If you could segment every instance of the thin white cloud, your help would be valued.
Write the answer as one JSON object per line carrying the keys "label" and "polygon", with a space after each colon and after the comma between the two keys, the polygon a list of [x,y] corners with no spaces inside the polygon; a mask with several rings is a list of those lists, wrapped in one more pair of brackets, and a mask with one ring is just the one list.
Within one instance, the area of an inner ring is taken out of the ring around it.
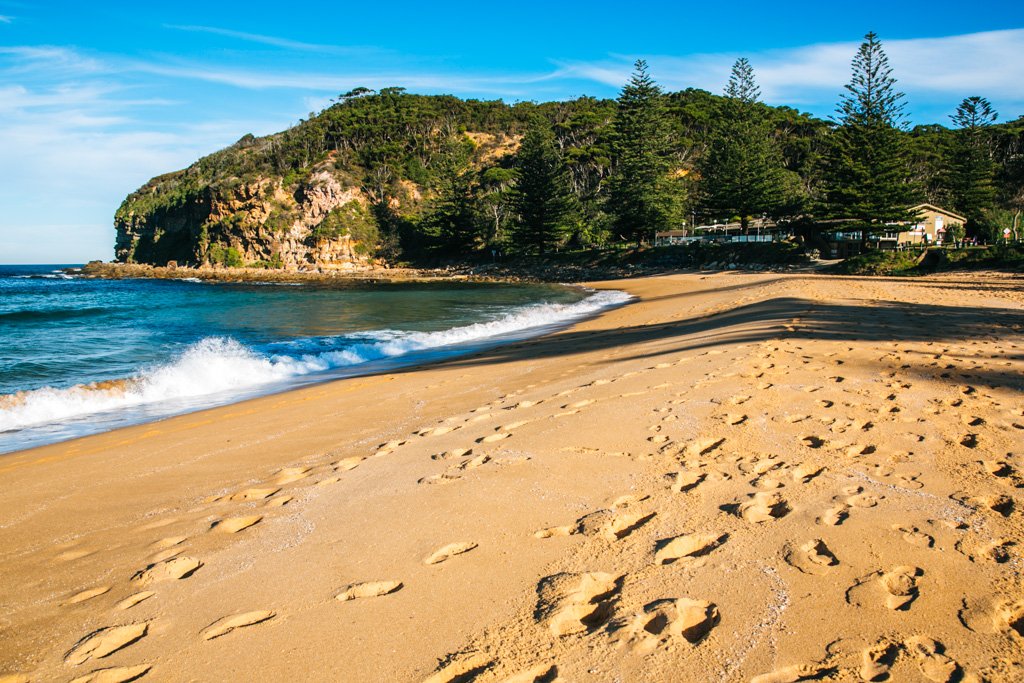
{"label": "thin white cloud", "polygon": [[13,17],[12,16],[4,15],[0,15],[0,23],[4,23],[8,24],[12,23],[13,19]]}
{"label": "thin white cloud", "polygon": [[329,54],[352,55],[384,52],[379,48],[364,46],[345,46],[309,43],[268,35],[251,33],[215,27],[196,25],[184,25],[164,24],[165,28],[181,31],[210,34],[292,50],[315,52]]}
{"label": "thin white cloud", "polygon": [[[927,98],[943,97],[957,100],[975,94],[1020,104],[1024,99],[1020,84],[1024,82],[1024,29],[1009,29],[945,37],[896,40],[882,40],[900,88],[910,94]],[[807,105],[833,102],[850,76],[850,63],[861,41],[818,44],[787,49],[701,54],[682,57],[654,56],[648,58],[653,77],[670,90],[697,87],[720,93],[728,77],[732,63],[743,55],[751,60],[766,101],[774,104]],[[621,86],[629,77],[634,56],[614,56],[598,62],[561,62],[565,74],[611,86]]]}
{"label": "thin white cloud", "polygon": [[251,90],[284,89],[329,92],[340,92],[359,86],[378,88],[396,86],[412,89],[449,92],[471,92],[501,96],[522,96],[528,93],[527,85],[553,79],[553,73],[498,76],[483,74],[457,74],[403,71],[361,72],[351,71],[341,74],[306,72],[217,68],[188,62],[136,62],[127,67],[129,70],[174,78],[211,82]]}

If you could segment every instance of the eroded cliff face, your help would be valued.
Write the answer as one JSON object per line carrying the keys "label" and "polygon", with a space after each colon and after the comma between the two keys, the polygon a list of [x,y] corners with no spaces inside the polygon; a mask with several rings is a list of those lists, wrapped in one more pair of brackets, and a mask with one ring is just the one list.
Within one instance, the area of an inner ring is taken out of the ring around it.
{"label": "eroded cliff face", "polygon": [[[165,265],[169,262],[214,265],[240,259],[245,265],[261,264],[291,270],[314,269],[358,269],[370,265],[369,251],[348,228],[345,221],[327,220],[333,211],[354,214],[369,213],[369,200],[356,184],[328,165],[322,165],[296,186],[286,187],[282,178],[260,177],[226,187],[205,186],[191,189],[185,177],[174,174],[155,179],[127,198],[114,220],[117,233],[115,255],[119,262]],[[168,192],[166,183],[176,183],[172,192]]]}

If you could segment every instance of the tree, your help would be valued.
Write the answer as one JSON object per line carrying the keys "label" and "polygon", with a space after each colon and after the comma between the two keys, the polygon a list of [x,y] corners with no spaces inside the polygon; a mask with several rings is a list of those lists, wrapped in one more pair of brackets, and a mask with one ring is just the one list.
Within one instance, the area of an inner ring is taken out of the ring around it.
{"label": "tree", "polygon": [[907,208],[915,199],[915,190],[909,179],[909,167],[902,128],[904,124],[904,94],[896,90],[891,67],[875,33],[867,33],[852,63],[852,78],[840,100],[837,110],[838,127],[834,133],[825,171],[827,178],[826,194],[829,213],[836,218],[853,219],[862,236],[860,249],[865,250],[869,234],[884,229],[886,225],[916,219]]}
{"label": "tree", "polygon": [[473,175],[469,167],[470,142],[463,136],[452,136],[447,140],[437,163],[436,189],[437,193],[432,209],[425,218],[426,229],[440,251],[451,253],[464,253],[477,247],[480,233],[475,208],[472,183]]}
{"label": "tree", "polygon": [[613,227],[621,237],[635,239],[638,245],[653,231],[671,227],[676,217],[678,195],[673,187],[670,175],[672,151],[668,115],[664,96],[660,88],[649,75],[645,60],[637,60],[632,77],[624,87],[617,101],[618,107],[613,121],[614,133],[614,169],[610,181],[609,210],[613,217]]}
{"label": "tree", "polygon": [[964,99],[951,117],[957,127],[950,176],[950,187],[954,205],[968,219],[965,226],[968,236],[980,236],[989,232],[986,214],[993,206],[996,194],[995,179],[996,166],[993,157],[992,141],[988,129],[999,116],[985,98],[975,96]]}
{"label": "tree", "polygon": [[479,176],[479,184],[480,203],[489,220],[489,229],[485,239],[492,244],[500,243],[504,238],[504,229],[513,209],[512,192],[511,188],[515,180],[515,170],[500,166],[496,166],[484,170]]}
{"label": "tree", "polygon": [[557,151],[554,134],[549,123],[541,116],[533,116],[517,155],[515,206],[518,218],[514,231],[514,235],[520,247],[536,249],[541,255],[564,236],[570,226],[574,208],[567,170]]}
{"label": "tree", "polygon": [[738,214],[743,231],[747,233],[750,217],[765,214],[774,216],[783,205],[785,188],[781,153],[772,135],[771,123],[764,108],[759,101],[760,92],[754,78],[754,73],[749,61],[742,57],[734,65],[725,91],[726,101],[721,121],[712,134],[710,145],[700,164],[701,185],[706,207],[711,213],[727,219]]}

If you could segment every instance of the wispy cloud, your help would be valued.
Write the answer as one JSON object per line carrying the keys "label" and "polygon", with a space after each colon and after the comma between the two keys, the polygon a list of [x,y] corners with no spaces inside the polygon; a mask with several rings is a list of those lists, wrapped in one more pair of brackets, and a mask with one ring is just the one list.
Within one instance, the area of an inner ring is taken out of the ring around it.
{"label": "wispy cloud", "polygon": [[169,59],[161,61],[135,61],[123,66],[129,70],[167,77],[217,83],[251,90],[278,89],[336,93],[359,86],[376,88],[398,86],[420,91],[487,94],[502,97],[517,97],[529,95],[529,85],[558,78],[559,71],[500,75],[467,72],[459,70],[453,72],[388,69],[373,71],[347,69],[340,73],[331,73],[296,71],[280,71],[227,68],[187,61]]}
{"label": "wispy cloud", "polygon": [[279,37],[245,32],[222,28],[197,25],[186,25],[164,24],[165,28],[181,31],[210,34],[220,36],[292,50],[314,52],[328,54],[348,55],[380,53],[383,49],[367,46],[346,46],[310,43]]}
{"label": "wispy cloud", "polygon": [[0,23],[10,24],[13,20],[13,16],[4,15],[0,15]]}
{"label": "wispy cloud", "polygon": [[[900,86],[909,94],[926,99],[944,98],[956,100],[969,95],[978,94],[1016,104],[1024,103],[1024,61],[1018,56],[1024,53],[1024,28],[943,37],[882,41]],[[718,93],[724,88],[732,62],[743,55],[752,61],[766,101],[774,104],[811,105],[833,102],[850,75],[850,62],[860,42],[851,42],[808,45],[790,49],[702,54],[679,57],[662,55],[648,57],[652,73],[668,89],[698,87]],[[621,86],[629,76],[635,56],[614,55],[596,62],[560,62],[564,74],[612,86]]]}

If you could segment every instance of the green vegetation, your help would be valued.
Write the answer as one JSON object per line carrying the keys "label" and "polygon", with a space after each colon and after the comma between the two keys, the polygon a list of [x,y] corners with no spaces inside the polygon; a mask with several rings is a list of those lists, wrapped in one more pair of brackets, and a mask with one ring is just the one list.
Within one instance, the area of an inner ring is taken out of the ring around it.
{"label": "green vegetation", "polygon": [[574,197],[569,186],[568,171],[557,151],[555,138],[549,123],[541,117],[533,117],[517,154],[515,208],[518,217],[512,234],[517,247],[524,251],[533,250],[542,255],[561,240],[568,232],[575,217]]}
{"label": "green vegetation", "polygon": [[378,233],[375,220],[371,213],[358,201],[354,199],[331,210],[319,224],[312,229],[312,236],[315,241],[321,242],[338,238],[344,236],[349,236],[356,242],[373,244],[377,241]]}
{"label": "green vegetation", "polygon": [[[280,251],[290,229],[308,230],[307,246],[349,237],[358,253],[416,265],[486,262],[495,254],[603,251],[649,242],[655,231],[718,221],[749,222],[763,216],[791,225],[803,241],[813,243],[834,218],[854,219],[842,227],[871,233],[905,217],[909,205],[925,201],[967,216],[966,237],[995,243],[1007,228],[1015,240],[1022,237],[1021,215],[1024,210],[1024,117],[1001,125],[984,97],[968,97],[960,104],[951,129],[938,124],[905,127],[903,99],[878,37],[869,33],[853,60],[852,75],[833,122],[761,102],[752,64],[741,58],[721,96],[695,89],[664,93],[642,59],[616,100],[585,97],[565,102],[515,103],[410,94],[400,88],[354,89],[286,131],[265,137],[248,136],[180,171],[155,178],[127,198],[116,213],[118,259],[149,263],[237,262],[227,245],[266,240],[265,254]],[[305,200],[317,191],[327,198],[339,187],[356,199],[334,209],[317,225]],[[283,260],[263,259],[266,268]]]}
{"label": "green vegetation", "polygon": [[967,219],[965,229],[975,234],[992,231],[988,220],[995,201],[995,165],[992,156],[989,128],[998,117],[988,100],[975,96],[964,99],[958,107],[956,114],[951,117],[958,128],[955,134],[950,172],[950,186],[953,192],[953,201]]}
{"label": "green vegetation", "polygon": [[[760,91],[755,81],[753,69],[746,59],[741,58],[735,64],[725,91],[726,100],[723,107],[723,119],[711,139],[711,144],[700,165],[701,187],[704,205],[718,214],[738,218],[743,229],[747,231],[750,218],[754,216],[768,216],[778,220],[788,212],[795,214],[794,207],[786,205],[785,172],[781,150],[772,137],[772,127],[766,109],[759,101]],[[795,198],[788,203],[800,203]]]}
{"label": "green vegetation", "polygon": [[227,267],[243,267],[245,263],[241,252],[236,248],[223,245],[219,243],[215,243],[210,245],[207,251],[207,261],[212,265],[219,265]]}
{"label": "green vegetation", "polygon": [[637,245],[652,237],[655,231],[671,229],[678,223],[680,193],[673,185],[672,168],[672,141],[666,100],[661,89],[649,75],[646,61],[637,60],[633,75],[620,94],[613,124],[614,173],[611,179],[609,199],[614,229],[619,238],[636,240]]}
{"label": "green vegetation", "polygon": [[871,251],[847,259],[835,266],[831,271],[843,274],[862,275],[919,275],[933,272],[968,269],[988,269],[1024,272],[1024,246],[1017,244],[991,246],[987,248],[976,248],[953,249],[933,248],[920,251]]}
{"label": "green vegetation", "polygon": [[897,91],[887,57],[874,33],[868,33],[853,61],[853,74],[838,107],[839,126],[832,137],[826,167],[827,188],[825,198],[828,214],[835,218],[849,218],[856,222],[850,226],[862,230],[861,251],[865,250],[869,234],[885,229],[886,224],[910,220],[914,217],[907,210],[920,196],[912,184],[908,168],[905,137],[901,129],[903,124],[904,95]]}

